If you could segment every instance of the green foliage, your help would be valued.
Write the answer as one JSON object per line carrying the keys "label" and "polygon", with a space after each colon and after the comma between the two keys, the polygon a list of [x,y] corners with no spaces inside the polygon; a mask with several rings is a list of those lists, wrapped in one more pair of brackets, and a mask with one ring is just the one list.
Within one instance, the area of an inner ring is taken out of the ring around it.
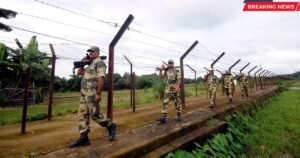
{"label": "green foliage", "polygon": [[27,117],[27,121],[35,121],[42,120],[46,118],[47,118],[47,114],[45,113],[40,113],[35,115],[29,116]]}
{"label": "green foliage", "polygon": [[[0,18],[11,19],[9,18],[13,18],[18,14],[14,11],[1,8],[0,9]],[[6,25],[1,22],[0,23],[0,30],[7,31],[5,32],[10,32],[12,29],[7,25]]]}
{"label": "green foliage", "polygon": [[208,140],[202,145],[195,143],[196,147],[192,152],[188,152],[180,150],[170,153],[166,156],[169,158],[202,157],[214,157],[221,158],[236,157],[240,158],[247,157],[282,157],[283,153],[288,153],[294,157],[300,157],[300,152],[299,148],[300,144],[300,127],[299,123],[300,121],[299,114],[300,108],[299,104],[300,100],[300,90],[289,90],[282,93],[276,98],[271,101],[267,106],[257,113],[254,114],[244,116],[239,113],[227,117],[226,120],[228,127],[226,133],[214,135],[214,138]]}
{"label": "green foliage", "polygon": [[164,98],[163,97],[166,85],[166,81],[164,80],[159,80],[161,79],[157,80],[156,80],[153,85],[152,87],[152,91],[154,92],[156,98],[159,98],[160,100]]}
{"label": "green foliage", "polygon": [[208,126],[212,126],[216,124],[217,123],[217,119],[211,118],[206,122],[207,127]]}
{"label": "green foliage", "polygon": [[247,144],[246,148],[246,152],[249,157],[282,157],[282,153],[288,153],[294,157],[300,157],[300,119],[299,115],[300,109],[300,90],[289,90],[281,93],[269,103],[267,107],[263,108],[260,112],[256,113],[250,121],[250,123],[257,126],[257,131],[252,134],[247,134],[245,139]]}
{"label": "green foliage", "polygon": [[30,41],[28,45],[24,48],[17,49],[15,50],[7,47],[3,44],[0,44],[0,60],[1,66],[0,70],[1,76],[0,83],[5,82],[4,86],[16,88],[21,87],[21,88],[25,87],[22,84],[24,80],[25,76],[25,72],[27,68],[31,68],[32,72],[31,81],[38,87],[47,87],[49,83],[50,73],[50,68],[48,67],[49,63],[49,58],[46,53],[40,52],[38,49],[38,43],[35,36],[33,36]]}
{"label": "green foliage", "polygon": [[137,87],[141,89],[148,88],[148,87],[152,87],[155,82],[155,81],[159,80],[159,78],[156,74],[152,74],[150,75],[143,75],[137,78]]}
{"label": "green foliage", "polygon": [[202,145],[195,143],[196,147],[192,152],[188,153],[184,151],[177,151],[173,154],[174,153],[169,153],[167,157],[171,158],[180,157],[184,158],[187,157],[194,157],[192,158],[201,157],[215,157],[219,158],[238,157],[245,157],[245,154],[240,154],[245,152],[243,146],[246,145],[245,141],[246,133],[250,133],[254,131],[255,127],[254,127],[248,123],[250,118],[250,116],[244,116],[240,113],[235,114],[227,117],[226,119],[228,126],[227,131],[224,135],[223,133],[214,135],[215,136],[211,139],[207,140],[207,142]]}

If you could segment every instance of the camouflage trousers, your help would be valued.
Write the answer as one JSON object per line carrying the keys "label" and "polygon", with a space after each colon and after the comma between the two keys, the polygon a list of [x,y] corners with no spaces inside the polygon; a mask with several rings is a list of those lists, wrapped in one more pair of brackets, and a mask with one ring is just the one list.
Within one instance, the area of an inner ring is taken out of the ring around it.
{"label": "camouflage trousers", "polygon": [[248,90],[247,86],[242,86],[241,89],[241,94],[243,98],[245,96],[248,97]]}
{"label": "camouflage trousers", "polygon": [[165,92],[164,94],[164,98],[162,108],[162,112],[163,114],[167,114],[168,104],[170,100],[174,100],[175,106],[177,113],[181,113],[182,111],[182,107],[181,100],[179,96],[179,93],[175,92]]}
{"label": "camouflage trousers", "polygon": [[232,99],[232,88],[225,88],[225,92],[228,98],[231,99]]}
{"label": "camouflage trousers", "polygon": [[208,91],[209,93],[210,100],[210,104],[215,104],[216,100],[216,91],[217,87],[215,86],[210,86]]}
{"label": "camouflage trousers", "polygon": [[80,133],[90,132],[89,121],[90,123],[90,117],[96,122],[103,127],[108,127],[111,123],[110,119],[106,119],[100,112],[100,105],[96,103],[95,98],[95,96],[89,96],[81,95],[80,100],[79,111],[78,109],[79,129]]}

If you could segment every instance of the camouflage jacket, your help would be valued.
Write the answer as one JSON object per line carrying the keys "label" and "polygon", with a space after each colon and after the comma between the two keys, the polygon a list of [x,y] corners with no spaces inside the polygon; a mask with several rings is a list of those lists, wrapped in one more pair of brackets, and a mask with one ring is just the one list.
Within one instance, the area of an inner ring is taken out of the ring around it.
{"label": "camouflage jacket", "polygon": [[98,87],[98,83],[99,77],[105,77],[106,65],[100,58],[101,57],[96,57],[89,66],[85,68],[85,72],[81,81],[81,93],[84,95],[88,96],[92,96],[96,94]]}
{"label": "camouflage jacket", "polygon": [[181,77],[180,70],[175,68],[171,69],[167,69],[169,70],[165,71],[164,76],[168,77],[167,78],[167,82],[165,92],[168,93],[174,91],[175,91],[176,87],[176,83],[179,82],[180,82]]}
{"label": "camouflage jacket", "polygon": [[241,77],[239,78],[241,86],[246,87],[248,84],[248,80],[246,76]]}
{"label": "camouflage jacket", "polygon": [[209,86],[215,86],[216,87],[218,83],[218,80],[216,75],[214,75],[208,74],[206,81],[206,84]]}
{"label": "camouflage jacket", "polygon": [[225,74],[224,77],[224,88],[232,88],[233,84],[233,76],[230,74]]}

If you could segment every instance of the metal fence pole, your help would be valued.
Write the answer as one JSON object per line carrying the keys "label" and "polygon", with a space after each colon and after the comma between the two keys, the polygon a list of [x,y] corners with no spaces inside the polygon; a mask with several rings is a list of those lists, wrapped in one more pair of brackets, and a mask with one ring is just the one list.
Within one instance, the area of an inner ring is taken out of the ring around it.
{"label": "metal fence pole", "polygon": [[258,88],[257,81],[256,74],[263,69],[261,68],[254,73],[254,77],[256,92],[258,89],[257,86]]}
{"label": "metal fence pole", "polygon": [[256,66],[254,67],[249,71],[248,72],[249,86],[251,94],[252,92],[252,84],[251,77],[250,73],[255,69],[258,67]]}
{"label": "metal fence pole", "polygon": [[130,105],[132,109],[133,107],[133,98],[134,100],[133,95],[133,80],[132,67],[132,63],[124,54],[124,57],[128,62],[130,65]]}
{"label": "metal fence pole", "polygon": [[108,77],[108,93],[107,110],[107,117],[113,120],[113,82],[114,64],[114,48],[124,33],[128,28],[130,24],[133,20],[134,19],[133,15],[130,14],[115,36],[111,42],[109,46],[109,52]]}
{"label": "metal fence pole", "polygon": [[184,86],[184,73],[183,64],[183,60],[189,53],[199,42],[196,40],[189,48],[180,58],[180,62],[181,74],[181,85],[180,90],[181,88],[180,93],[181,98],[183,109],[185,106],[185,93],[184,89],[185,91]]}
{"label": "metal fence pole", "polygon": [[51,121],[52,113],[53,97],[54,80],[55,76],[55,71],[56,55],[52,44],[49,44],[51,50],[52,56],[52,62],[51,75],[49,89],[50,90],[49,93],[48,111],[48,121]]}
{"label": "metal fence pole", "polygon": [[26,133],[26,120],[27,116],[28,100],[28,91],[30,79],[31,73],[31,68],[27,68],[26,71],[26,76],[24,90],[24,101],[23,105],[22,118],[21,133],[22,135]]}
{"label": "metal fence pole", "polygon": [[185,65],[190,68],[194,73],[195,79],[195,94],[197,98],[197,81],[196,74],[196,70],[192,68],[192,67],[187,64]]}

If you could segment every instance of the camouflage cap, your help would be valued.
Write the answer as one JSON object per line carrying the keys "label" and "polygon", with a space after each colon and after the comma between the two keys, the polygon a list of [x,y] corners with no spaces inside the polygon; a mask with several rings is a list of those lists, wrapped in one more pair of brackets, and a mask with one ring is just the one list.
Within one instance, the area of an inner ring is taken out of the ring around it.
{"label": "camouflage cap", "polygon": [[100,52],[100,49],[96,46],[92,46],[91,48],[86,51],[88,52]]}
{"label": "camouflage cap", "polygon": [[175,62],[171,59],[169,59],[168,63],[171,64],[169,63],[173,63]]}

